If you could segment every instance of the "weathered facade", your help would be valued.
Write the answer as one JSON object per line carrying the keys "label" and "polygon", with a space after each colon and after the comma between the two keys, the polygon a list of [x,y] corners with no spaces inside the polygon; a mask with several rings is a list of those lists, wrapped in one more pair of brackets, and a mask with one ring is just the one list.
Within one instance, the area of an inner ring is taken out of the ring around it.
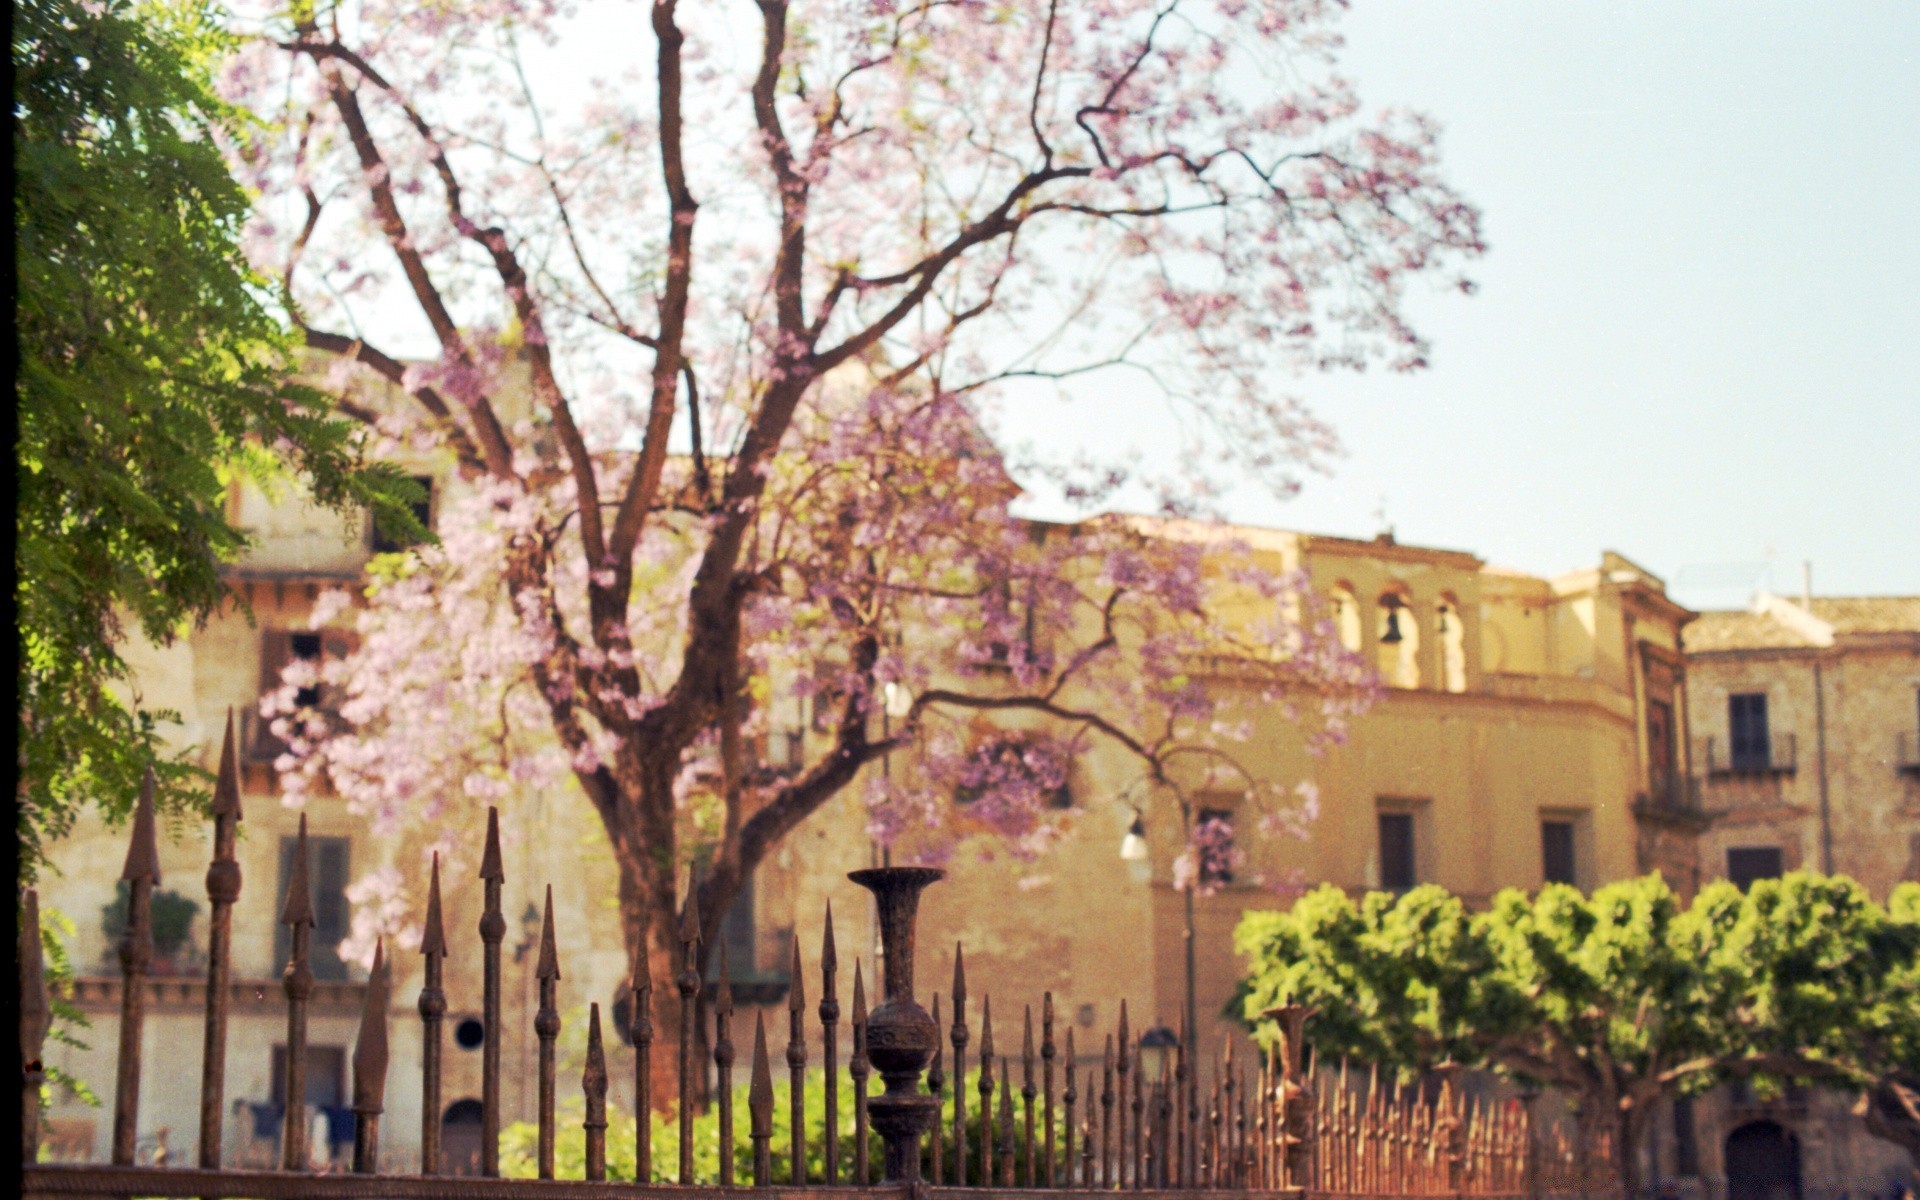
{"label": "weathered facade", "polygon": [[[1551,579],[1491,568],[1471,553],[1245,528],[1230,535],[1266,569],[1304,572],[1335,607],[1346,644],[1376,662],[1390,687],[1344,745],[1315,760],[1283,714],[1249,699],[1244,714],[1256,731],[1243,758],[1257,777],[1317,786],[1323,812],[1306,841],[1257,837],[1244,822],[1245,871],[1195,901],[1196,995],[1203,1054],[1236,1034],[1223,1014],[1242,967],[1226,947],[1243,910],[1278,903],[1273,880],[1363,889],[1437,882],[1481,903],[1500,888],[1563,879],[1588,887],[1643,870],[1650,826],[1675,806],[1689,771],[1679,630],[1690,617],[1648,572],[1609,552],[1597,568]],[[1087,1032],[1110,1025],[1124,997],[1139,1027],[1177,1025],[1185,988],[1186,895],[1171,886],[1172,861],[1185,840],[1176,807],[1141,787],[1136,764],[1098,745],[1071,769],[1068,830],[1053,854],[1032,865],[962,850],[946,885],[921,914],[924,976],[938,981],[950,967],[943,948],[965,939],[974,996],[1053,990],[1064,1017]],[[212,763],[226,709],[239,712],[246,765],[229,1076],[228,1162],[266,1158],[284,1071],[278,977],[286,949],[273,937],[296,815],[278,800],[272,763],[280,748],[253,713],[288,658],[345,654],[349,631],[308,629],[321,593],[356,580],[374,549],[371,531],[305,505],[237,494],[234,513],[260,540],[231,576],[254,616],[230,610],[172,648],[135,647],[146,701],[181,711],[178,738]],[[532,1112],[534,970],[541,892],[552,883],[565,951],[563,1054],[579,1055],[585,1002],[611,1003],[626,971],[614,903],[615,873],[592,810],[573,791],[516,797],[505,806],[508,1026],[506,1104],[524,1116]],[[726,938],[743,1001],[776,1004],[785,994],[794,937],[811,962],[821,933],[795,920],[838,900],[843,956],[872,957],[871,912],[844,875],[875,860],[857,784],[807,821],[771,857],[729,919]],[[362,972],[330,951],[349,928],[353,881],[388,867],[416,877],[420,847],[378,839],[337,798],[321,795],[304,809],[315,845],[317,959],[307,1100],[318,1109],[345,1110],[347,1049],[364,988]],[[150,1018],[142,1152],[190,1144],[197,1080],[206,833],[194,828],[162,846],[163,885],[200,907],[159,971],[172,972]],[[58,851],[43,901],[70,916],[92,1051],[59,1050],[61,1065],[84,1079],[106,1078],[117,1010],[106,908],[121,859],[120,836],[86,823]],[[447,959],[446,1143],[449,1162],[465,1153],[480,1085],[478,956]],[[100,1157],[109,1134],[98,1114],[66,1103],[55,1108],[55,1152]],[[471,928],[481,915],[474,863],[450,863],[445,890],[447,928]],[[393,950],[395,998],[416,993],[421,960],[406,945]],[[816,738],[797,703],[769,741]],[[417,1130],[395,1126],[384,1135],[392,1162],[415,1152]],[[1138,810],[1147,857],[1124,862],[1118,850]],[[1146,523],[1155,537],[1216,538],[1219,532],[1177,523]],[[1213,688],[1243,689],[1231,660],[1201,667]],[[394,1056],[413,1055],[418,1022],[395,1022]],[[1226,791],[1201,797],[1210,811],[1235,815],[1244,797]],[[410,1108],[418,1081],[396,1073],[390,1101]],[[345,1155],[348,1143],[317,1130],[314,1157]],[[626,1107],[629,1072],[615,1063],[613,1102]]]}
{"label": "weathered facade", "polygon": [[[1798,868],[1850,875],[1883,902],[1896,882],[1920,879],[1920,597],[1825,598],[1761,595],[1749,610],[1704,612],[1684,632],[1698,831],[1686,869],[1704,880],[1728,878],[1740,884]],[[1850,1096],[1800,1090],[1769,1102],[1744,1089],[1723,1088],[1677,1108],[1660,1126],[1653,1151],[1657,1172],[1707,1200],[1740,1195],[1744,1180],[1758,1172],[1791,1175],[1796,1196],[1817,1200],[1892,1194],[1909,1169],[1903,1153],[1867,1133],[1863,1122],[1850,1115]]]}

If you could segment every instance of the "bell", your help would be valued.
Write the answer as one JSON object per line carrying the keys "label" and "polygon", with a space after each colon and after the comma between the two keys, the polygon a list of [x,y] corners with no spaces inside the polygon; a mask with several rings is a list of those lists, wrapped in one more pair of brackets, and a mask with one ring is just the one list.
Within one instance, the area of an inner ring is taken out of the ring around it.
{"label": "bell", "polygon": [[1396,645],[1403,641],[1403,635],[1400,628],[1398,619],[1399,605],[1389,606],[1386,627],[1381,639],[1383,644]]}

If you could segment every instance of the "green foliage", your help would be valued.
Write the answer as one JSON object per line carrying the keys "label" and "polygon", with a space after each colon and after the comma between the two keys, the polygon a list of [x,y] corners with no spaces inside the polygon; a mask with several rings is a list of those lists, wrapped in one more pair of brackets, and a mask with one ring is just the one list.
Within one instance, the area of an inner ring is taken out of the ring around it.
{"label": "green foliage", "polygon": [[[575,1097],[560,1107],[556,1145],[556,1175],[561,1178],[584,1178],[585,1138],[581,1124],[585,1104]],[[809,1182],[824,1182],[824,1070],[814,1070],[808,1075],[804,1093],[808,1103],[806,1115],[807,1167]],[[608,1179],[632,1181],[635,1173],[634,1117],[609,1103]],[[713,1185],[718,1179],[719,1149],[719,1116],[717,1102],[694,1118],[694,1182]],[[510,1178],[536,1177],[537,1126],[523,1121],[502,1130],[502,1173]],[[678,1181],[678,1128],[673,1116],[652,1114],[653,1182]],[[776,1081],[771,1148],[776,1182],[790,1179],[791,1126],[788,1084]],[[752,1181],[753,1161],[746,1084],[736,1082],[734,1104],[736,1182]],[[842,1065],[837,1110],[844,1182],[851,1172],[855,1093]],[[880,1179],[882,1144],[877,1135],[869,1136],[869,1166],[872,1180]],[[744,1054],[735,1069],[736,1081],[747,1074]],[[869,1080],[872,1095],[880,1091],[878,1076]]]}
{"label": "green foliage", "polygon": [[[555,1157],[557,1178],[585,1178],[584,1101],[574,1097],[558,1106]],[[807,1182],[824,1183],[824,1070],[815,1069],[808,1074],[804,1090],[806,1101]],[[632,1182],[635,1171],[633,1116],[608,1104],[607,1179]],[[791,1126],[788,1087],[783,1069],[776,1065],[771,1151],[773,1183],[790,1180]],[[502,1174],[514,1178],[537,1177],[537,1125],[522,1121],[502,1129]],[[715,1103],[694,1118],[694,1183],[712,1186],[718,1181],[719,1141],[718,1107]],[[653,1183],[678,1181],[678,1129],[672,1114],[652,1116]],[[843,1061],[840,1067],[837,1103],[842,1183],[850,1181],[854,1140],[854,1091]],[[735,1084],[735,1181],[748,1185],[754,1176],[746,1084]],[[976,1070],[967,1079],[969,1178],[977,1178],[977,1154],[981,1143]],[[869,1131],[869,1182],[881,1179],[884,1146],[878,1135]],[[943,1130],[950,1155],[952,1078],[943,1095]],[[1064,1107],[1056,1104],[1056,1145],[1065,1146]],[[1017,1070],[1014,1076],[1016,1137],[1023,1131]],[[1036,1143],[1044,1136],[1039,1103],[1035,1103]],[[879,1095],[883,1084],[877,1075],[869,1079],[870,1095]],[[736,1078],[747,1074],[745,1055],[735,1069]],[[929,1151],[923,1151],[923,1171],[930,1170]]]}
{"label": "green foliage", "polygon": [[[189,943],[192,923],[201,908],[197,902],[179,893],[159,888],[151,896],[151,931],[155,950],[162,958],[170,958]],[[102,909],[102,929],[109,946],[117,945],[126,928],[130,898],[130,884],[123,880],[117,884],[115,899]]]}
{"label": "green foliage", "polygon": [[203,773],[162,749],[159,726],[174,714],[144,708],[118,649],[135,630],[162,645],[204,619],[226,599],[219,572],[247,543],[225,514],[228,481],[293,467],[323,505],[374,507],[391,527],[417,533],[391,468],[360,468],[358,436],[318,393],[287,385],[290,348],[239,248],[249,197],[229,173],[218,144],[247,135],[246,121],[211,92],[207,67],[228,44],[205,0],[26,0],[12,11],[18,372],[16,599],[21,640],[17,828],[25,879],[44,865],[44,849],[89,801],[116,818],[128,812],[148,764],[156,768],[163,808],[197,805]]}
{"label": "green foliage", "polygon": [[1852,879],[1796,873],[1740,890],[1727,883],[1711,885],[1685,910],[1657,875],[1611,884],[1587,896],[1566,885],[1500,893],[1486,912],[1469,915],[1457,899],[1430,886],[1400,896],[1371,893],[1356,904],[1336,888],[1322,887],[1284,913],[1249,913],[1236,932],[1237,946],[1255,965],[1243,988],[1245,1019],[1254,1024],[1269,1006],[1295,1000],[1319,1009],[1308,1034],[1318,1052],[1414,1073],[1448,1060],[1566,1089],[1592,1113],[1621,1113],[1623,1146],[1659,1097],[1743,1076],[1766,1086],[1790,1079],[1835,1086],[1870,1087],[1892,1078],[1920,1078],[1920,886],[1902,885],[1882,908]]}
{"label": "green foliage", "polygon": [[[90,1028],[90,1020],[71,1000],[75,972],[66,942],[76,934],[76,926],[65,913],[48,905],[40,908],[41,925],[40,932],[52,1018],[48,1040],[84,1052],[90,1048],[78,1033]],[[88,1107],[100,1107],[100,1099],[87,1083],[55,1065],[48,1064],[42,1091],[43,1110],[51,1101],[51,1091],[57,1087]]]}

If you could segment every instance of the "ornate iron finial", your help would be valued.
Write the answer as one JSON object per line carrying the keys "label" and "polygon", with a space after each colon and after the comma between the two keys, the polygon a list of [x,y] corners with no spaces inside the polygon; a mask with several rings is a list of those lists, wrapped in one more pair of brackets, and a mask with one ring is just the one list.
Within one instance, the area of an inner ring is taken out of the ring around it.
{"label": "ornate iron finial", "polygon": [[299,816],[295,843],[280,923],[292,927],[312,927],[315,923],[309,872],[309,851],[306,814]]}
{"label": "ornate iron finial", "polygon": [[243,816],[240,783],[240,767],[234,710],[230,705],[227,714],[215,786],[210,811],[214,817],[231,816],[237,821]]}
{"label": "ornate iron finial", "polygon": [[423,956],[444,958],[447,953],[443,922],[439,863],[438,852],[434,851],[431,858],[429,890],[420,951]]}
{"label": "ornate iron finial", "polygon": [[962,1021],[967,997],[964,969],[964,959],[962,943],[956,942],[954,961],[953,983],[950,992],[953,1001],[956,1024]]}
{"label": "ornate iron finial", "polygon": [[821,968],[823,976],[823,996],[833,996],[833,978],[837,968],[833,916],[830,898],[826,903],[821,959]]}
{"label": "ornate iron finial", "polygon": [[690,874],[685,901],[683,905],[679,929],[679,941],[685,946],[697,945],[702,941],[700,916],[698,904],[697,883]]}
{"label": "ornate iron finial", "polygon": [[503,882],[505,877],[501,849],[497,808],[490,806],[488,810],[487,826],[479,877],[484,881]]}
{"label": "ornate iron finial", "polygon": [[770,1184],[771,1164],[770,1157],[774,1099],[763,1012],[755,1011],[756,1026],[748,1104],[750,1120],[750,1138],[753,1144],[755,1187],[766,1187]]}
{"label": "ornate iron finial", "polygon": [[[607,1123],[606,1102],[609,1080],[603,1044],[599,1005],[594,1001],[590,1006],[586,1054],[582,1080],[585,1108],[583,1127],[585,1139],[585,1179],[592,1181],[604,1181],[606,1174],[606,1133]],[[648,1114],[637,1114],[637,1120],[647,1120]]]}
{"label": "ornate iron finial", "polygon": [[542,928],[535,975],[536,980],[555,981],[560,979],[561,975],[557,960],[557,949],[555,941],[551,884],[545,886]]}
{"label": "ornate iron finial", "polygon": [[353,1108],[356,1118],[355,1130],[354,1171],[361,1174],[377,1174],[380,1117],[384,1107],[384,1094],[389,1063],[389,1045],[387,1021],[391,987],[390,968],[385,958],[383,941],[378,941],[364,1001],[360,1027],[352,1056],[353,1082]]}
{"label": "ornate iron finial", "polygon": [[128,852],[121,879],[131,882],[144,880],[155,887],[161,882],[161,875],[157,849],[155,806],[156,778],[150,765],[145,772],[134,812]]}

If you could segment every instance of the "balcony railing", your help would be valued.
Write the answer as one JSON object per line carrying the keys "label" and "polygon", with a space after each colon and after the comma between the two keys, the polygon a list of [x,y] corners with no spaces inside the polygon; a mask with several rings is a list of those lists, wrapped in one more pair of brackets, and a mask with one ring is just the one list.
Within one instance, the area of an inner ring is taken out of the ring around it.
{"label": "balcony railing", "polygon": [[1713,737],[1706,739],[1706,761],[1709,776],[1773,775],[1792,774],[1796,769],[1796,741],[1792,733],[1774,735],[1763,743],[1743,742],[1736,747],[1731,741]]}
{"label": "balcony railing", "polygon": [[1704,816],[1699,779],[1690,776],[1672,775],[1665,779],[1655,781],[1648,791],[1641,793],[1636,799],[1635,809],[1642,815],[1696,819]]}
{"label": "balcony railing", "polygon": [[1897,734],[1895,763],[1898,770],[1905,772],[1920,774],[1920,731],[1908,731]]}

